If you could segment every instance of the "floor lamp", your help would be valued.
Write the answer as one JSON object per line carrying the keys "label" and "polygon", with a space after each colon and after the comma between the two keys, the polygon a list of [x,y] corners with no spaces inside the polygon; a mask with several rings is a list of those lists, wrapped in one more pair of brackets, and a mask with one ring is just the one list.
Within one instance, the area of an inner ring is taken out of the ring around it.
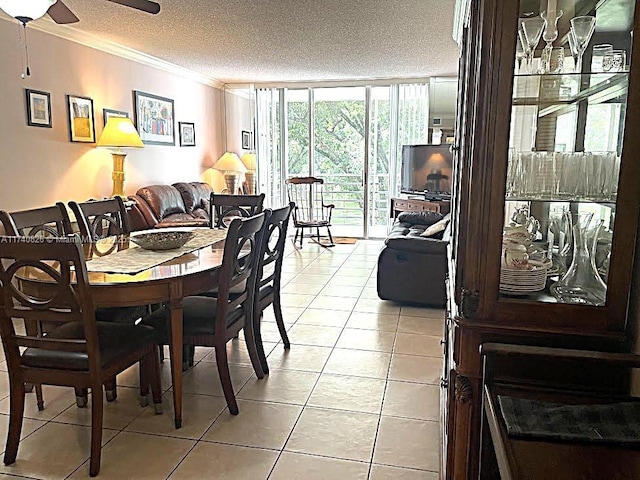
{"label": "floor lamp", "polygon": [[135,127],[130,119],[126,117],[112,117],[109,118],[97,143],[97,147],[117,147],[118,151],[112,152],[113,162],[113,174],[112,172],[113,186],[112,197],[119,196],[124,197],[124,181],[125,177],[124,170],[124,162],[126,154],[121,151],[121,148],[143,148],[144,145]]}
{"label": "floor lamp", "polygon": [[227,192],[230,194],[237,194],[239,187],[239,174],[247,173],[247,169],[241,161],[237,154],[229,152],[226,152],[213,166],[214,169],[224,172],[224,176]]}

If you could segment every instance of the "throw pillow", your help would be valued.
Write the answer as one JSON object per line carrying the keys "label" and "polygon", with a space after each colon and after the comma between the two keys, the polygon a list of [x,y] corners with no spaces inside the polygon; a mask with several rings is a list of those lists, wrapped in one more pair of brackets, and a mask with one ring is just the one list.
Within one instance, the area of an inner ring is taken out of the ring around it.
{"label": "throw pillow", "polygon": [[445,230],[450,219],[450,215],[448,214],[436,223],[428,227],[420,236],[425,237],[432,237],[444,231]]}

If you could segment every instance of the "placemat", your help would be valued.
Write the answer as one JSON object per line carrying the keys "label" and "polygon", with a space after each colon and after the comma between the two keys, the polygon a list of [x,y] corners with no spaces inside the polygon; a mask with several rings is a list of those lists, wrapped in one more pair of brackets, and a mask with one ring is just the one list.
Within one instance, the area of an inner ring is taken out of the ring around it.
{"label": "placemat", "polygon": [[640,402],[624,402],[605,404],[591,404],[569,405],[498,395],[498,400],[509,436],[548,439],[559,441],[576,441],[602,443],[612,443],[620,445],[640,445]]}
{"label": "placemat", "polygon": [[216,243],[225,239],[227,233],[227,229],[210,229],[195,229],[196,236],[183,246],[177,249],[158,251],[146,250],[132,243],[130,248],[102,257],[97,257],[87,262],[87,270],[91,272],[113,273],[120,274],[136,274],[153,267],[199,249]]}

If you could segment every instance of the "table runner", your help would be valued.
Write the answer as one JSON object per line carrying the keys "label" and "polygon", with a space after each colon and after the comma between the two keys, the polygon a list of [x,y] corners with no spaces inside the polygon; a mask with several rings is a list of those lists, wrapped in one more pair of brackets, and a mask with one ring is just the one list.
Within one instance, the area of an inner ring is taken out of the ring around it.
{"label": "table runner", "polygon": [[183,246],[177,249],[158,251],[146,250],[132,243],[130,248],[101,257],[97,257],[87,262],[87,271],[94,272],[125,274],[136,274],[153,267],[199,249],[226,239],[227,229],[206,229],[193,229],[196,235]]}

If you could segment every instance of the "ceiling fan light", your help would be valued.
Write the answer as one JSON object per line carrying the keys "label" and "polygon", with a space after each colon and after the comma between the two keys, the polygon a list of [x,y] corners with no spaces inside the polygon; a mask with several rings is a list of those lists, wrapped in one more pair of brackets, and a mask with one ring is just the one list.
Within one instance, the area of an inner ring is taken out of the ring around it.
{"label": "ceiling fan light", "polygon": [[47,11],[57,0],[0,0],[0,9],[12,17],[19,19],[23,18],[29,20],[35,20],[41,18]]}

